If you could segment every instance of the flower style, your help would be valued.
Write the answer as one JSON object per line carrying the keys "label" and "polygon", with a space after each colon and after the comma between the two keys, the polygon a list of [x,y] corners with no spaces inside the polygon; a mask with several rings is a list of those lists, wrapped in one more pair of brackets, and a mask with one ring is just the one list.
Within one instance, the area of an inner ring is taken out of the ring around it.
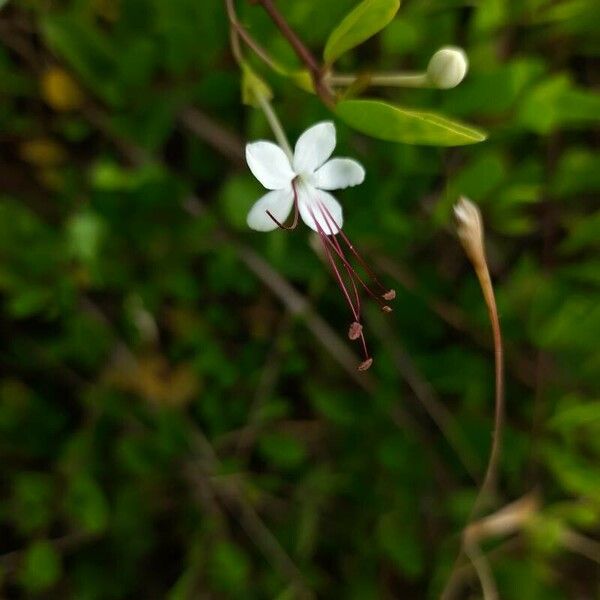
{"label": "flower style", "polygon": [[[373,361],[368,352],[361,322],[361,301],[359,291],[361,287],[378,303],[383,311],[392,312],[386,302],[394,299],[395,292],[383,286],[342,230],[343,212],[340,203],[328,191],[358,185],[364,181],[365,171],[361,164],[350,158],[330,158],[336,144],[336,133],[334,124],[328,121],[316,124],[308,129],[299,137],[292,156],[279,146],[271,142],[262,140],[246,144],[246,160],[251,171],[263,186],[270,191],[260,198],[249,211],[247,221],[249,227],[258,231],[270,231],[278,228],[293,229],[297,226],[299,217],[318,234],[335,278],[353,315],[348,335],[351,340],[360,340],[365,359],[359,366],[359,371],[368,369]],[[350,262],[346,250],[371,280],[370,286]],[[292,225],[284,225],[293,209],[294,213]]]}

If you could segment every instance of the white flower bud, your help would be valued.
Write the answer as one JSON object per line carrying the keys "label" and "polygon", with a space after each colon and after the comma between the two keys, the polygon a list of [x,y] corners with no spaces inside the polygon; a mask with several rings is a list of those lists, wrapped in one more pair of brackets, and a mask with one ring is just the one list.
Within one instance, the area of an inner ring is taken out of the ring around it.
{"label": "white flower bud", "polygon": [[442,89],[448,89],[456,87],[464,78],[468,69],[468,60],[464,51],[460,48],[451,46],[447,46],[442,48],[435,53],[430,60],[427,70],[427,77],[430,83],[436,87]]}
{"label": "white flower bud", "polygon": [[457,233],[467,255],[476,268],[485,264],[484,241],[483,243],[484,234],[481,214],[477,206],[471,201],[463,196],[454,207],[454,212],[457,228]]}

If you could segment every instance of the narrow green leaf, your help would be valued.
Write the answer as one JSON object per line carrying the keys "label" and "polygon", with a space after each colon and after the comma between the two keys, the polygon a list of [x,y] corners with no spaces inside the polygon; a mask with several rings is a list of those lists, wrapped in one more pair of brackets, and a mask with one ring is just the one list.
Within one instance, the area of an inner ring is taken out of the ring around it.
{"label": "narrow green leaf", "polygon": [[465,145],[480,142],[486,139],[486,134],[478,129],[433,113],[406,109],[382,101],[369,99],[341,101],[336,107],[335,112],[344,121],[355,129],[376,138],[385,140],[410,144],[449,146]]}
{"label": "narrow green leaf", "polygon": [[325,62],[330,66],[337,58],[350,49],[360,44],[384,28],[394,17],[400,6],[400,0],[364,0],[351,11],[331,33],[325,46],[324,55]]}

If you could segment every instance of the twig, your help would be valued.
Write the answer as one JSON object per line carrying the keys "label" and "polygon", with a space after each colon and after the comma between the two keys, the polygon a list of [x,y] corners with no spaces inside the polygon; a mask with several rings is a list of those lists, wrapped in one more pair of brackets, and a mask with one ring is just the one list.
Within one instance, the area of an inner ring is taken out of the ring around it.
{"label": "twig", "polygon": [[[254,53],[268,66],[275,72],[281,72],[282,68],[277,63],[270,55],[250,34],[241,24],[238,19],[233,0],[225,0],[225,4],[228,17],[231,27],[236,30],[231,32],[232,35],[239,36]],[[238,41],[232,41],[233,51],[237,62],[240,63],[242,59],[241,52]]]}
{"label": "twig", "polygon": [[219,152],[236,165],[241,166],[245,163],[243,145],[238,137],[228,129],[219,125],[205,113],[195,108],[190,107],[183,110],[180,114],[179,119],[182,124],[190,131],[213,148],[217,148]]}
{"label": "twig", "polygon": [[[313,594],[304,582],[302,574],[254,509],[244,497],[240,487],[228,481],[223,483],[213,478],[207,477],[206,481],[212,484],[215,492],[238,516],[240,523],[246,530],[250,538],[279,571],[292,582],[299,592],[302,598],[312,598]],[[202,467],[202,474],[212,475],[220,470],[220,462],[217,454],[207,437],[192,420],[188,418],[189,436],[193,451],[200,457],[200,464],[196,462],[196,466]],[[89,299],[84,297],[81,304],[87,312],[96,319],[109,327],[113,335],[118,352],[129,364],[129,368],[135,371],[138,367],[137,358],[122,339],[118,335],[114,327],[100,308]],[[205,494],[203,498],[203,504],[212,500]],[[213,505],[211,513],[216,509]],[[153,405],[148,403],[149,408]]]}
{"label": "twig", "polygon": [[[489,563],[490,558],[497,555],[504,547],[513,543],[517,538],[510,540],[490,553],[489,557],[484,556],[479,547],[480,541],[496,536],[517,533],[530,521],[539,507],[539,499],[537,493],[532,492],[515,501],[482,519],[472,522],[463,531],[463,547],[461,553],[457,556],[441,598],[451,598],[470,571],[474,570],[480,581],[485,598],[496,598],[495,586]],[[463,553],[472,563],[463,561]]]}
{"label": "twig", "polygon": [[465,541],[464,546],[464,551],[466,555],[470,560],[478,576],[483,593],[484,600],[498,600],[498,592],[489,563],[485,556],[476,543],[471,541]]}
{"label": "twig", "polygon": [[400,342],[392,336],[388,328],[383,327],[380,319],[371,319],[372,325],[379,336],[388,346],[397,369],[400,374],[417,399],[442,433],[451,447],[454,451],[473,480],[478,482],[479,465],[474,458],[472,450],[465,441],[452,414],[437,398],[434,391],[428,381],[423,378],[410,356]]}
{"label": "twig", "polygon": [[600,564],[600,542],[595,541],[571,529],[565,528],[560,537],[560,541],[564,547],[573,552],[585,557],[594,562]]}
{"label": "twig", "polygon": [[[259,548],[270,563],[290,580],[299,597],[305,599],[312,599],[314,595],[305,582],[302,573],[254,509],[243,497],[241,489],[235,482],[220,480],[211,476],[209,480],[215,488],[217,494],[235,516],[250,538]],[[207,471],[209,476],[220,470],[220,462],[216,453],[210,442],[196,424],[188,419],[192,446],[201,459],[202,472]]]}
{"label": "twig", "polygon": [[323,71],[322,67],[307,47],[300,39],[290,26],[274,4],[273,0],[252,0],[253,3],[261,5],[265,10],[282,34],[293,48],[301,62],[306,66],[312,77],[316,93],[327,106],[331,107],[334,103],[335,98],[333,93],[323,79]]}
{"label": "twig", "polygon": [[[60,537],[48,540],[53,547],[55,551],[63,553],[68,553],[79,547],[80,545],[98,538],[98,534],[93,534],[82,532],[73,532]],[[19,549],[0,555],[0,567],[5,574],[12,574],[18,568],[19,564],[26,552],[26,550]]]}
{"label": "twig", "polygon": [[239,457],[247,457],[259,430],[260,418],[259,414],[266,400],[270,398],[276,385],[280,370],[282,354],[281,342],[282,338],[289,328],[291,321],[286,313],[281,321],[265,363],[248,412],[247,425],[241,430],[236,446],[236,455]]}

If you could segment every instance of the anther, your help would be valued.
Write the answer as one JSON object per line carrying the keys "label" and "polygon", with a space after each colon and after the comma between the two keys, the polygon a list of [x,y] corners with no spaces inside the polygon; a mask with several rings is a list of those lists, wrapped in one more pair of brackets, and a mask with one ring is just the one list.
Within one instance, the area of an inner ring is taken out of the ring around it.
{"label": "anther", "polygon": [[392,312],[392,308],[391,307],[387,305],[383,305],[381,308],[383,312],[387,313],[391,313]]}
{"label": "anther", "polygon": [[348,336],[350,340],[355,340],[359,338],[361,336],[363,328],[361,324],[359,322],[355,321],[350,325],[348,333]]}
{"label": "anther", "polygon": [[369,358],[359,364],[360,365],[356,368],[360,371],[364,371],[368,370],[371,366],[373,362],[373,358]]}
{"label": "anther", "polygon": [[390,289],[382,295],[383,299],[387,300],[385,301],[390,301],[395,299],[396,295],[396,293],[394,289]]}

